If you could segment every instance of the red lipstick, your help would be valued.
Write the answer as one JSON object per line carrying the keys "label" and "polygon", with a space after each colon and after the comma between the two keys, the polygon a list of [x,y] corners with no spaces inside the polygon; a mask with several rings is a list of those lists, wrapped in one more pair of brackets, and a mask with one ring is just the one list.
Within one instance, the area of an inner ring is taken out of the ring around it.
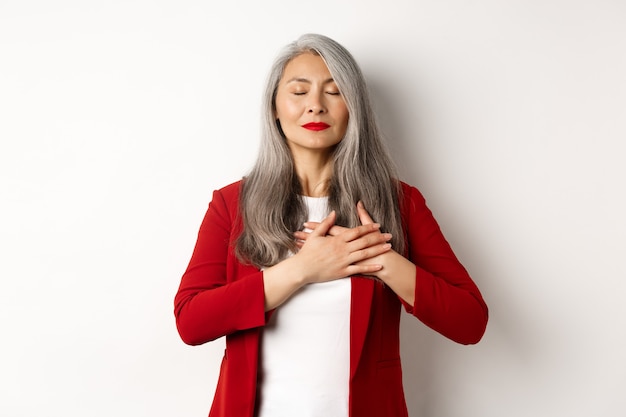
{"label": "red lipstick", "polygon": [[312,122],[302,125],[302,127],[309,130],[318,131],[324,130],[330,127],[331,126],[327,124],[322,122]]}

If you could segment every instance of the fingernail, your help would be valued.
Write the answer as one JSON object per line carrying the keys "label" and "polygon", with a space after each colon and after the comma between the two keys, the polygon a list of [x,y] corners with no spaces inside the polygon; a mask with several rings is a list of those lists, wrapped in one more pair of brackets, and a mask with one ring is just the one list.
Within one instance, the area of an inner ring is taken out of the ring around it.
{"label": "fingernail", "polygon": [[391,244],[387,243],[383,245],[383,248],[385,249],[389,249],[393,246]]}

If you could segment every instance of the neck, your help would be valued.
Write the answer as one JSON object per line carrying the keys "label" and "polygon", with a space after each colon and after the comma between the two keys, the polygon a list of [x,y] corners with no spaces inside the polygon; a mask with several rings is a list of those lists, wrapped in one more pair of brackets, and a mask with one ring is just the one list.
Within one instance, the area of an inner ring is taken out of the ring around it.
{"label": "neck", "polygon": [[332,154],[313,154],[299,155],[293,154],[294,164],[295,170],[300,182],[303,195],[313,197],[320,197],[328,195],[328,187],[332,172]]}

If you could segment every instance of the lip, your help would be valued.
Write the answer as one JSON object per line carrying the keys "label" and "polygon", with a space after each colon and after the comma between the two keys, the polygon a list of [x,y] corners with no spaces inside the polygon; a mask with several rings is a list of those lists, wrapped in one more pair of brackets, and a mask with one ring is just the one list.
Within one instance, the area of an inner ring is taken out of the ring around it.
{"label": "lip", "polygon": [[324,130],[330,127],[331,126],[327,124],[322,122],[312,122],[302,125],[302,127],[309,130],[318,131]]}

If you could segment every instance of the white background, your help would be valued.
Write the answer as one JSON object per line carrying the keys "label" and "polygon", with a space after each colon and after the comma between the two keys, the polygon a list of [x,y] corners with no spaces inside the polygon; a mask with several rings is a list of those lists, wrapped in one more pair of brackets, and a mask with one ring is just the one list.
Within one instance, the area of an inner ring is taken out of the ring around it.
{"label": "white background", "polygon": [[0,1],[0,416],[206,416],[211,402],[224,341],[189,348],[178,339],[173,317],[173,298],[213,190],[238,179],[249,169],[257,151],[261,89],[269,66],[279,49],[304,32],[319,32],[335,38],[353,52],[367,76],[380,120],[404,180],[421,188],[451,244],[480,287],[490,307],[491,321],[482,343],[471,347],[458,346],[407,317],[402,324],[406,396],[413,417],[626,416],[625,192],[626,116],[626,3],[620,0],[332,1],[301,2],[274,0],[239,2],[182,1]]}

